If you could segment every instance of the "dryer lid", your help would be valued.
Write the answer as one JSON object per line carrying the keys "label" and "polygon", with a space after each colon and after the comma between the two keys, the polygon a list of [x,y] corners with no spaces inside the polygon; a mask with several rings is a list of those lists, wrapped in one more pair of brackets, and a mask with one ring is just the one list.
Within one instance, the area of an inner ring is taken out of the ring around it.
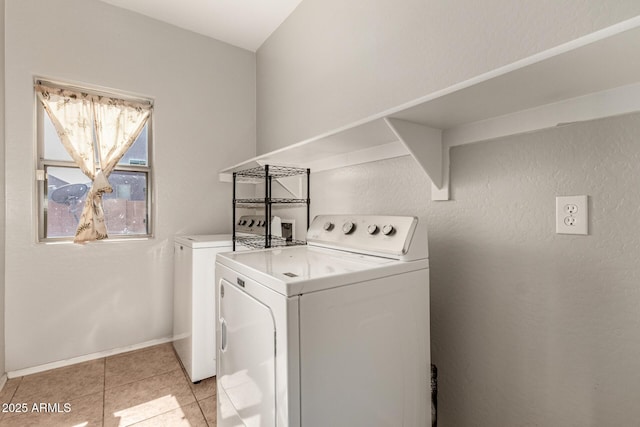
{"label": "dryer lid", "polygon": [[193,248],[203,248],[232,247],[232,238],[231,234],[218,234],[216,235],[183,235],[175,236],[174,242]]}

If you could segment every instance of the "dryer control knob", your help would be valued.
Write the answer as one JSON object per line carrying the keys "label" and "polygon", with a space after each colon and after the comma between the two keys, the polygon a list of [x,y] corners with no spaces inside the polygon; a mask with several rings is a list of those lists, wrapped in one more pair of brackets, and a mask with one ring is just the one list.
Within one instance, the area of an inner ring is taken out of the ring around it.
{"label": "dryer control knob", "polygon": [[385,225],[382,229],[382,233],[385,235],[390,235],[394,233],[395,229],[392,225],[388,224],[389,225]]}
{"label": "dryer control knob", "polygon": [[342,230],[344,234],[348,234],[352,233],[355,229],[355,226],[353,222],[349,221],[348,221],[344,223],[342,227]]}
{"label": "dryer control knob", "polygon": [[376,224],[372,224],[368,226],[367,230],[368,234],[372,235],[377,233],[378,231],[378,227]]}
{"label": "dryer control knob", "polygon": [[249,225],[249,227],[254,226],[252,225],[256,222],[254,220],[250,220],[248,227]]}
{"label": "dryer control knob", "polygon": [[323,228],[326,231],[330,231],[334,228],[334,224],[333,223],[328,221],[324,223]]}

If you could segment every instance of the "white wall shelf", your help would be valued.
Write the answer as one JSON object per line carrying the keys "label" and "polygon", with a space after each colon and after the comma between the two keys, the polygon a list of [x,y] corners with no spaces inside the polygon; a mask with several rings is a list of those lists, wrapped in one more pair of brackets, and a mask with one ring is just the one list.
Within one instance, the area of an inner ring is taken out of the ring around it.
{"label": "white wall shelf", "polygon": [[229,181],[232,172],[265,163],[309,168],[314,172],[412,154],[433,183],[432,194],[433,200],[449,200],[449,147],[549,128],[568,123],[589,120],[640,111],[640,16],[638,16],[484,74],[333,131],[254,158],[220,172],[220,180]]}

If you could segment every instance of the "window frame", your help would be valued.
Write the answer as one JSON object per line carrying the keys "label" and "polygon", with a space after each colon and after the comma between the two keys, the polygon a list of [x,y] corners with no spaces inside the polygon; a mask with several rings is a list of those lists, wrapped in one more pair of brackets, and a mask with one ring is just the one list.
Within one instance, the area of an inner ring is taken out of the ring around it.
{"label": "window frame", "polygon": [[[38,243],[73,243],[74,236],[60,237],[47,237],[48,211],[48,184],[47,168],[52,167],[68,167],[80,170],[73,160],[52,160],[44,158],[45,148],[44,123],[46,111],[34,90],[34,99],[36,111],[36,160],[35,164],[36,188],[35,194],[36,200],[35,206],[36,210],[36,235]],[[147,154],[146,165],[135,165],[117,164],[112,172],[133,172],[146,174],[146,234],[119,234],[109,233],[109,238],[105,240],[100,240],[92,243],[145,240],[154,238],[155,223],[154,192],[155,186],[153,160],[153,109],[146,123],[147,131]],[[98,90],[85,87],[59,83],[36,78],[33,83],[40,82],[50,86],[81,91],[92,94],[141,102],[153,103],[152,99],[129,96],[118,92]]]}

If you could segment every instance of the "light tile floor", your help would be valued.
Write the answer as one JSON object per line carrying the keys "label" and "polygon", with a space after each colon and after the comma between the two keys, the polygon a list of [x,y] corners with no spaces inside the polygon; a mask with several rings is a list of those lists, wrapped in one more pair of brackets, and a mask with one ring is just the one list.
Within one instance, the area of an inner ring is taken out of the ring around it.
{"label": "light tile floor", "polygon": [[[121,426],[191,426],[216,427],[216,387],[215,378],[206,379],[197,384],[191,384],[170,343],[160,345],[9,380],[0,393],[0,427],[22,427],[41,426],[45,427],[96,426],[112,427]],[[27,409],[23,412],[16,412],[20,409]]]}

